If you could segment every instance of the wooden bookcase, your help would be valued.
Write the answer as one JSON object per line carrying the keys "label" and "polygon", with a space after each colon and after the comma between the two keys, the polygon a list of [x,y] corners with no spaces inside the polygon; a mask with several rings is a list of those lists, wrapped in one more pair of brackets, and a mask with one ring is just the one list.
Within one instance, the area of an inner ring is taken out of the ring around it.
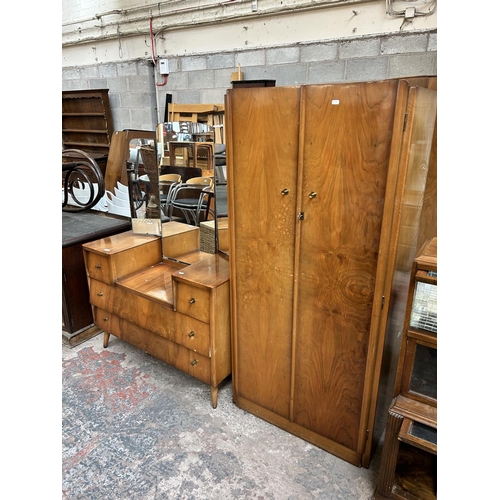
{"label": "wooden bookcase", "polygon": [[435,500],[437,486],[437,238],[433,238],[425,243],[418,255],[414,260],[406,310],[403,336],[401,344],[395,388],[395,396],[389,411],[375,498],[380,499],[386,498],[408,500],[418,499],[425,500]]}
{"label": "wooden bookcase", "polygon": [[108,89],[91,89],[93,90],[62,91],[62,149],[81,149],[95,158],[108,156],[111,139],[114,130],[108,94]]}

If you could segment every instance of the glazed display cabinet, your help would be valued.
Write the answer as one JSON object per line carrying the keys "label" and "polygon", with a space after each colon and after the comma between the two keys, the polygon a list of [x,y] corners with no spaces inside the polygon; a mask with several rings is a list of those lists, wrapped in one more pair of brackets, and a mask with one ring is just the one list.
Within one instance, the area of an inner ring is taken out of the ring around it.
{"label": "glazed display cabinet", "polygon": [[435,500],[437,496],[437,238],[433,238],[425,243],[414,262],[408,297],[395,389],[395,396],[389,411],[375,499],[389,498],[403,500]]}

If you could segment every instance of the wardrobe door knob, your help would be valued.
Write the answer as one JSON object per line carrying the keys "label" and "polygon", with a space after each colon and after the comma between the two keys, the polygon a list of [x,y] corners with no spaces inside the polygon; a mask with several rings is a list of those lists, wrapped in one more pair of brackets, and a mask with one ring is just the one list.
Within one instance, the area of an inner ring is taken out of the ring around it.
{"label": "wardrobe door knob", "polygon": [[289,190],[285,188],[285,189],[282,190],[281,193],[283,196],[286,195],[290,194],[289,193]]}
{"label": "wardrobe door knob", "polygon": [[316,192],[312,192],[309,194],[309,198],[312,199],[316,197],[317,195],[317,193]]}

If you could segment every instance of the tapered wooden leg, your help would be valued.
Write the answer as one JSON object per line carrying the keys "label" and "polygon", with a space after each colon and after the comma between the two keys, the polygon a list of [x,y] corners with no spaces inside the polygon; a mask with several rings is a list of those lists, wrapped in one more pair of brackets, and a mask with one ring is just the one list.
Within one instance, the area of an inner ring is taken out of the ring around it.
{"label": "tapered wooden leg", "polygon": [[104,330],[103,343],[103,347],[105,348],[109,347],[108,346],[110,335],[110,333],[105,331]]}
{"label": "tapered wooden leg", "polygon": [[378,480],[377,482],[376,493],[386,498],[390,498],[393,484],[399,448],[399,441],[398,437],[403,420],[403,416],[389,410],[388,418],[386,426],[386,431],[384,439]]}
{"label": "tapered wooden leg", "polygon": [[212,405],[214,409],[217,407],[218,395],[218,386],[210,386],[211,392]]}

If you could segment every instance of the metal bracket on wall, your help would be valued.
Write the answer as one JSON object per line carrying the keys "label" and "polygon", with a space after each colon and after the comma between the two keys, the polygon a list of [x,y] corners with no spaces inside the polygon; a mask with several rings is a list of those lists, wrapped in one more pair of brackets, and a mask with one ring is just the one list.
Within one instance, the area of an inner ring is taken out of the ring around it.
{"label": "metal bracket on wall", "polygon": [[[386,13],[393,17],[403,17],[409,20],[415,17],[426,16],[430,15],[434,13],[437,5],[437,0],[419,0],[417,6],[408,7],[402,6],[408,2],[407,0],[386,0]],[[395,10],[396,5],[401,6],[401,10]]]}

